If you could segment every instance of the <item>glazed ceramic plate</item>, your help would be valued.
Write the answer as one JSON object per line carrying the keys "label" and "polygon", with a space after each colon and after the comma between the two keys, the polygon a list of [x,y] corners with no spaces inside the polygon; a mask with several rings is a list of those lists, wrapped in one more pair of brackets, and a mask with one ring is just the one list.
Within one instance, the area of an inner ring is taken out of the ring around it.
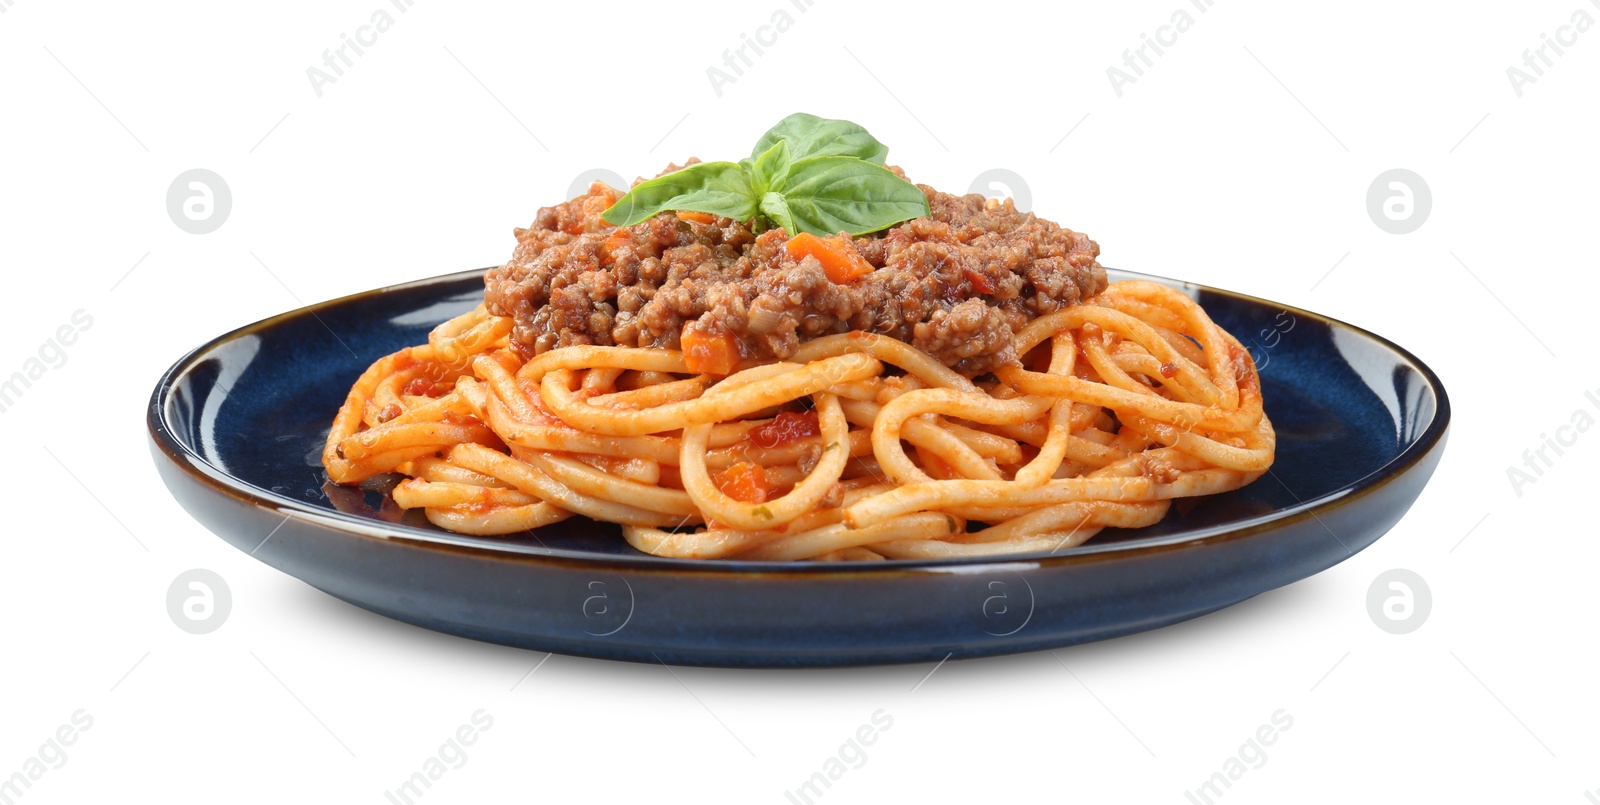
{"label": "glazed ceramic plate", "polygon": [[352,604],[423,627],[497,643],[604,658],[731,666],[784,666],[905,662],[1039,650],[1151,629],[1211,612],[1326,569],[1371,544],[1395,524],[1418,496],[1442,455],[1449,417],[1448,399],[1437,375],[1404,349],[1368,332],[1326,317],[1225,291],[1116,271],[1111,278],[1149,278],[1184,290],[1250,349],[1261,369],[1265,407],[1278,433],[1278,456],[1270,473],[1240,491],[1177,503],[1163,522],[1140,531],[1107,530],[1080,547],[1044,554],[957,560],[795,564],[661,559],[632,550],[613,526],[576,518],[508,539],[453,535],[397,508],[385,493],[327,484],[318,456],[330,422],[355,378],[378,357],[424,340],[430,328],[477,305],[484,294],[480,270],[367,292],[281,315],[221,336],[180,359],[161,379],[151,398],[147,424],[156,465],[173,495],[199,522],[243,552]]}

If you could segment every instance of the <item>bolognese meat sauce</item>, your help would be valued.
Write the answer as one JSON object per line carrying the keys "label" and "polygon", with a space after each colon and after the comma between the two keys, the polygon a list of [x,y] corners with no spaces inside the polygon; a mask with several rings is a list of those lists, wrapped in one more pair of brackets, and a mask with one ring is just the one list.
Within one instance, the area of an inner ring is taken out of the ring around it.
{"label": "bolognese meat sauce", "polygon": [[485,277],[489,312],[514,318],[513,344],[524,357],[575,344],[683,349],[685,333],[698,351],[705,343],[722,345],[724,365],[735,359],[786,360],[804,340],[854,330],[879,333],[912,344],[968,377],[1017,361],[1012,336],[1034,318],[1098,295],[1108,284],[1096,243],[1084,235],[978,195],[955,196],[919,184],[933,213],[865,236],[838,240],[831,248],[854,249],[840,258],[872,270],[841,274],[818,258],[816,248],[794,249],[781,228],[758,233],[747,223],[701,213],[663,213],[632,227],[614,227],[600,216],[622,193],[597,182],[586,195],[539,211],[531,227],[515,230],[518,243],[511,260]]}

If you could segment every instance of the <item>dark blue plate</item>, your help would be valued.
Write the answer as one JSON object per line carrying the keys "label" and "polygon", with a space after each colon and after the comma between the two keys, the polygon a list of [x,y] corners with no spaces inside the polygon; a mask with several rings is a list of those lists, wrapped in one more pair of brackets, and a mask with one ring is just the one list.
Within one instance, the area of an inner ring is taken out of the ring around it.
{"label": "dark blue plate", "polygon": [[1447,396],[1437,376],[1411,354],[1382,338],[1334,319],[1229,292],[1113,270],[1113,279],[1143,277],[1183,289],[1250,348],[1261,368],[1265,405],[1278,433],[1277,459],[1269,475],[1234,493],[1176,503],[1165,521],[1143,530],[1102,532],[1085,545],[1050,555],[934,561],[792,564],[661,559],[632,550],[613,526],[576,518],[515,538],[481,538],[451,534],[395,507],[385,494],[328,485],[318,458],[329,423],[354,379],[377,357],[425,340],[431,327],[480,303],[482,270],[366,292],[274,317],[221,336],[179,360],[161,379],[150,400],[148,424],[154,461],[173,495],[202,524],[242,551],[350,603],[420,626],[496,643],[605,658],[730,666],[830,665],[921,661],[1046,649],[1158,627],[1208,613],[1326,569],[1371,544],[1397,522],[1420,493],[1443,453],[1449,416]]}

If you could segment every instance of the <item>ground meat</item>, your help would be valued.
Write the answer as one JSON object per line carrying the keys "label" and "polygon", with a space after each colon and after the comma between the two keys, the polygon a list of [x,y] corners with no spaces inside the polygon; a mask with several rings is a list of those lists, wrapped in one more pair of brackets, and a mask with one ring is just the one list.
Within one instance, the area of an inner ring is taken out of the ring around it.
{"label": "ground meat", "polygon": [[854,240],[855,247],[876,270],[846,285],[832,283],[814,257],[795,261],[784,248],[788,236],[780,229],[756,234],[749,224],[718,217],[704,223],[667,212],[632,227],[612,227],[599,216],[621,193],[596,182],[587,195],[539,211],[531,227],[515,230],[518,243],[510,262],[486,275],[486,300],[492,313],[514,317],[513,344],[524,357],[571,345],[613,345],[677,349],[684,324],[734,337],[744,358],[787,359],[805,339],[853,330],[876,332],[910,343],[963,374],[975,376],[1020,359],[1012,345],[1013,335],[1035,317],[1078,303],[1104,289],[1107,282],[1094,240],[981,195],[953,196],[920,184],[933,213]]}

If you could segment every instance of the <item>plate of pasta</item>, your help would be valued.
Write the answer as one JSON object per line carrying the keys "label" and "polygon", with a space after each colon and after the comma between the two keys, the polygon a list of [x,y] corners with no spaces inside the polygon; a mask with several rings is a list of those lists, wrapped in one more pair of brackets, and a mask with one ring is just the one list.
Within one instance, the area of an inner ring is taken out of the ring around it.
{"label": "plate of pasta", "polygon": [[1450,405],[1436,374],[1402,348],[1350,324],[1244,295],[1102,267],[1094,240],[1002,201],[914,185],[861,126],[802,114],[780,120],[739,162],[688,162],[622,189],[595,182],[584,195],[539,210],[504,265],[375,290],[284,314],[219,337],[179,360],[160,380],[148,409],[152,451],[169,489],[202,524],[255,557],[366,609],[441,631],[518,646],[630,660],[757,666],[902,662],[1033,650],[1110,637],[1195,617],[1328,568],[1379,538],[1413,503],[1443,452]]}

